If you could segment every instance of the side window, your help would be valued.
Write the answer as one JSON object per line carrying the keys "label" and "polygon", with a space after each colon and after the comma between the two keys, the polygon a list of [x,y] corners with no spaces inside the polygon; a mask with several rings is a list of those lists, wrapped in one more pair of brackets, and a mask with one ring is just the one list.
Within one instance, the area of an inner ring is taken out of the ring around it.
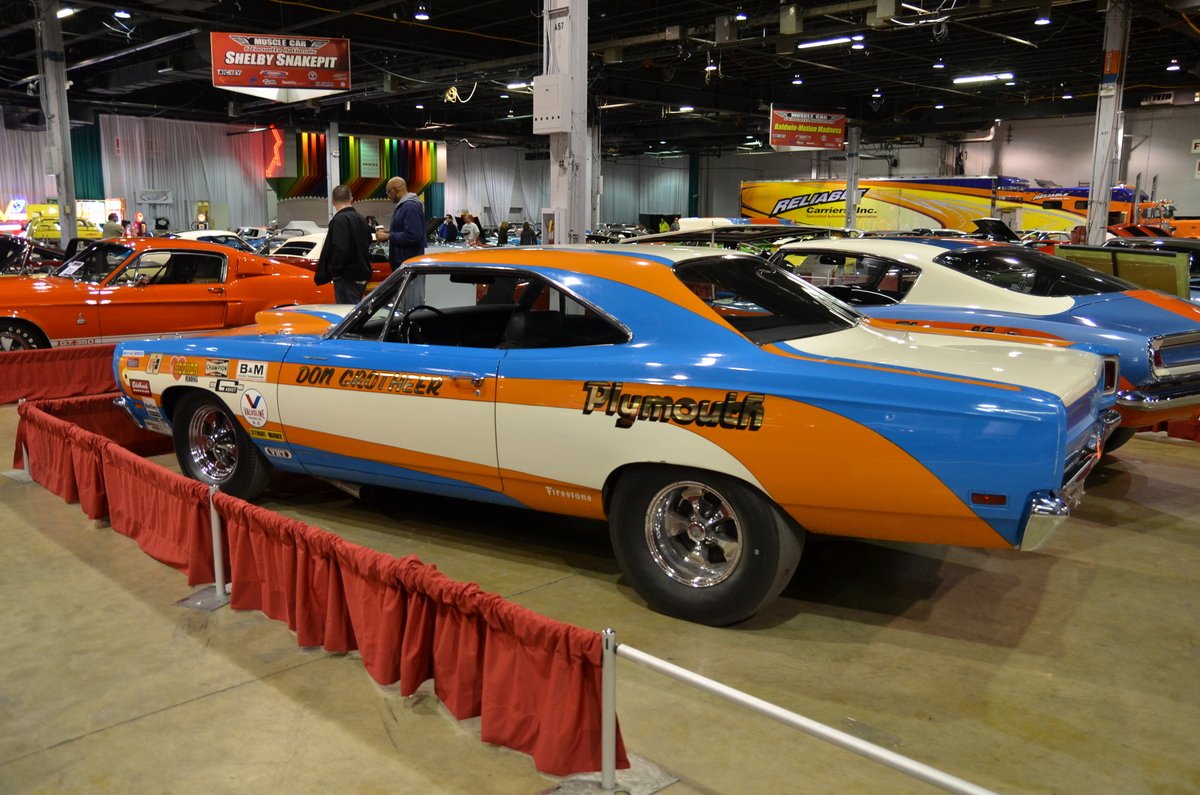
{"label": "side window", "polygon": [[474,269],[455,271],[413,271],[404,281],[395,283],[386,293],[378,290],[371,293],[339,337],[351,339],[367,339],[414,345],[490,348],[525,348],[570,347],[626,342],[627,334],[606,318],[534,275],[509,272],[490,272]]}
{"label": "side window", "polygon": [[222,282],[224,259],[218,255],[200,252],[151,251],[141,256],[118,275],[116,281],[127,284],[156,285],[211,284]]}

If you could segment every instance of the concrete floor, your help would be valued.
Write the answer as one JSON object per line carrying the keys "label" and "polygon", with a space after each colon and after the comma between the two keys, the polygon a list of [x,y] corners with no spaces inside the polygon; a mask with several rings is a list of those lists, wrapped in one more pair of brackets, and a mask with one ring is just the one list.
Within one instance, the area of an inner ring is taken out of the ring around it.
{"label": "concrete floor", "polygon": [[[274,492],[268,506],[391,554],[417,554],[457,579],[469,580],[551,617],[596,630],[612,625],[623,642],[1001,793],[1200,793],[1200,646],[1197,641],[1200,606],[1200,446],[1142,434],[1092,475],[1085,503],[1038,554],[839,541],[812,542],[784,598],[752,621],[732,629],[699,628],[647,611],[617,573],[602,524],[411,495],[392,496],[387,505],[365,505],[304,479]],[[196,612],[173,604],[190,593],[183,576],[143,555],[134,543],[33,484],[0,480],[0,793],[538,793],[560,783],[535,771],[528,756],[480,743],[477,721],[455,722],[426,688],[407,699],[370,681],[357,656],[298,649],[288,628],[256,613]],[[621,726],[628,749],[680,777],[666,793],[931,793],[933,788],[621,661],[618,692]],[[0,406],[0,455],[11,451],[17,413]]]}

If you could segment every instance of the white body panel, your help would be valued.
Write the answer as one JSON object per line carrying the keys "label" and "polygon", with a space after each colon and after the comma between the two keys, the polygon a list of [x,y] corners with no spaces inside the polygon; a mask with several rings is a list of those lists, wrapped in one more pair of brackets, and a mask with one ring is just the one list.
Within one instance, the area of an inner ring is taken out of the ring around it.
{"label": "white body panel", "polygon": [[[1070,405],[1093,387],[1100,377],[1103,360],[1093,354],[1059,347],[1016,344],[1004,340],[918,332],[882,331],[864,325],[838,332],[784,343],[795,350],[813,355],[850,358],[886,365],[930,370],[973,379],[1006,382],[1053,393]],[[1007,351],[1007,359],[999,366],[994,353],[999,351]],[[979,356],[985,348],[989,355]]]}

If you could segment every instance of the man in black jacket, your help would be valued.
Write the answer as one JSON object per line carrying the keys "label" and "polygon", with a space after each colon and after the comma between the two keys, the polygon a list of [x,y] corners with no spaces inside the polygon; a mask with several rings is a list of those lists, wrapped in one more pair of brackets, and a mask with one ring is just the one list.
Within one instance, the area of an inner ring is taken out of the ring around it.
{"label": "man in black jacket", "polygon": [[353,196],[348,186],[338,185],[333,190],[331,196],[335,212],[329,223],[324,244],[318,261],[315,278],[316,284],[320,285],[333,282],[336,303],[357,304],[363,296],[365,285],[372,274],[368,247],[372,232],[365,220],[353,206]]}

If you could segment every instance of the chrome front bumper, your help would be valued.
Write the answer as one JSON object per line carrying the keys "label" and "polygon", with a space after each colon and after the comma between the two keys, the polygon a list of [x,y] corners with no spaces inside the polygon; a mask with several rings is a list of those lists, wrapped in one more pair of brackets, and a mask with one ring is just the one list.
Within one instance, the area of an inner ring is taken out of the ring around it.
{"label": "chrome front bumper", "polygon": [[1084,481],[1101,458],[1104,445],[1108,438],[1120,423],[1120,414],[1111,408],[1103,413],[1089,442],[1072,461],[1064,474],[1064,483],[1060,489],[1036,492],[1030,499],[1029,510],[1019,549],[1023,551],[1031,551],[1041,546],[1070,515],[1072,509],[1078,505],[1084,494]]}

